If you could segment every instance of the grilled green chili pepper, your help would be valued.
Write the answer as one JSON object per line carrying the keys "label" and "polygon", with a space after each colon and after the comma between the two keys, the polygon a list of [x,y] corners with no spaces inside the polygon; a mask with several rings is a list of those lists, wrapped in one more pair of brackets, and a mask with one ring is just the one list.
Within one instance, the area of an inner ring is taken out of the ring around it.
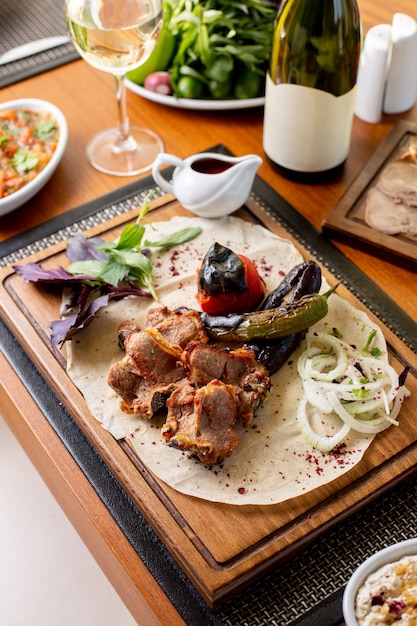
{"label": "grilled green chili pepper", "polygon": [[304,296],[286,306],[268,310],[257,311],[233,316],[233,322],[216,326],[213,319],[206,315],[202,316],[209,334],[219,339],[233,341],[249,341],[255,339],[270,339],[282,337],[305,330],[326,316],[328,311],[327,299],[336,288],[335,286],[324,294],[312,294]]}

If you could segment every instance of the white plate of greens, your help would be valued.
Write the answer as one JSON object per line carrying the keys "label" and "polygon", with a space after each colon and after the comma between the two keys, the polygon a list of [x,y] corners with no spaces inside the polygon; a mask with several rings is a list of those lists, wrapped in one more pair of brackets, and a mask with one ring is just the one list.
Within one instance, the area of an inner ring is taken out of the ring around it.
{"label": "white plate of greens", "polygon": [[148,100],[168,106],[185,109],[212,111],[245,109],[263,106],[265,101],[265,97],[261,97],[246,99],[238,99],[234,98],[226,99],[189,99],[176,97],[172,95],[167,95],[151,91],[141,86],[126,78],[126,85],[131,91]]}
{"label": "white plate of greens", "polygon": [[[128,73],[126,83],[129,89],[144,98],[163,105],[185,109],[213,111],[244,109],[264,106],[264,81],[269,62],[277,2],[272,0],[207,0],[203,3],[198,0],[164,0],[164,24],[159,38],[152,53],[142,65]],[[170,94],[160,92],[160,85],[149,79],[158,73],[169,75]]]}

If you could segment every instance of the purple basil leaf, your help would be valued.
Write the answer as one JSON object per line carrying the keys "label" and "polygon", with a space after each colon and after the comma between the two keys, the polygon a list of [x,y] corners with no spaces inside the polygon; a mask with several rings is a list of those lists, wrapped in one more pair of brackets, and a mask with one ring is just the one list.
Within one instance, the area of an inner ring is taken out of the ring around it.
{"label": "purple basil leaf", "polygon": [[150,293],[145,291],[129,279],[128,278],[123,282],[119,282],[118,286],[110,292],[110,299],[118,300],[129,296],[146,297],[153,297]]}
{"label": "purple basil leaf", "polygon": [[86,307],[90,298],[96,297],[96,294],[101,294],[101,288],[99,287],[92,288],[84,284],[80,284],[77,289],[74,289],[72,294],[69,298],[67,302],[62,306],[61,311],[61,315],[65,315],[74,309],[78,311],[78,315],[80,316]]}
{"label": "purple basil leaf", "polygon": [[61,282],[74,277],[61,266],[56,268],[47,270],[43,269],[41,265],[36,263],[28,263],[23,266],[14,265],[13,268],[19,276],[20,276],[27,282]]}
{"label": "purple basil leaf", "polygon": [[61,304],[61,308],[60,311],[62,316],[66,315],[77,307],[81,295],[82,283],[78,286],[71,285],[71,291],[66,297],[65,302]]}
{"label": "purple basil leaf", "polygon": [[[54,349],[62,347],[66,340],[71,337],[71,330],[78,328],[75,326],[77,319],[78,313],[73,314],[75,315],[63,319],[54,321],[49,324],[49,328],[51,329],[51,339],[50,337],[51,344]],[[79,332],[81,329],[75,331]]]}
{"label": "purple basil leaf", "polygon": [[107,262],[107,257],[104,251],[98,250],[95,244],[104,242],[104,240],[98,237],[87,239],[81,232],[70,239],[67,244],[66,252],[68,259],[72,262],[90,260],[98,260],[103,262]]}
{"label": "purple basil leaf", "polygon": [[109,300],[119,300],[130,296],[143,297],[153,297],[150,293],[145,291],[129,279],[119,283],[117,287],[103,281],[99,282],[92,277],[84,274],[72,275],[63,268],[43,269],[41,265],[36,263],[29,263],[25,265],[12,267],[26,282],[53,283],[71,286],[73,292],[63,306],[62,311],[64,315],[70,311],[75,310],[72,314],[62,319],[51,322],[51,344],[54,349],[61,347],[64,343],[89,325],[94,319],[98,311],[108,304]]}
{"label": "purple basil leaf", "polygon": [[84,290],[80,295],[77,311],[72,315],[66,318],[52,322],[49,326],[51,329],[51,344],[53,348],[62,347],[63,344],[91,324],[99,310],[103,307],[107,306],[109,299],[109,295],[105,294],[97,297],[85,308],[85,304],[89,301],[91,294],[85,292],[88,290]]}
{"label": "purple basil leaf", "polygon": [[56,284],[69,283],[79,283],[86,280],[93,281],[98,280],[85,274],[72,275],[60,266],[52,269],[43,269],[41,265],[36,263],[28,263],[23,266],[14,265],[13,268],[17,274],[27,282],[58,283]]}
{"label": "purple basil leaf", "polygon": [[94,299],[93,301],[86,311],[87,320],[88,319],[93,318],[97,313],[99,309],[105,306],[107,306],[109,299],[109,294],[104,294]]}
{"label": "purple basil leaf", "polygon": [[53,321],[48,325],[51,329],[51,344],[54,349],[63,345],[72,335],[71,331],[75,329],[81,330],[80,326],[82,323],[82,315],[88,301],[90,291],[84,284],[80,291],[75,292],[71,300],[71,308],[75,309],[73,314],[60,320]]}

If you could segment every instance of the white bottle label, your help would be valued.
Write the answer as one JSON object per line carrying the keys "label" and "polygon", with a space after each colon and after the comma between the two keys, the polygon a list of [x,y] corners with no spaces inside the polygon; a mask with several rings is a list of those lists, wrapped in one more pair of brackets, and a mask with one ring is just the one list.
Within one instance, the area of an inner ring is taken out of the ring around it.
{"label": "white bottle label", "polygon": [[268,157],[277,164],[291,170],[301,172],[317,172],[329,170],[343,163],[349,153],[356,87],[343,96],[337,97],[323,91],[292,84],[274,84],[267,73],[263,137],[263,147]]}

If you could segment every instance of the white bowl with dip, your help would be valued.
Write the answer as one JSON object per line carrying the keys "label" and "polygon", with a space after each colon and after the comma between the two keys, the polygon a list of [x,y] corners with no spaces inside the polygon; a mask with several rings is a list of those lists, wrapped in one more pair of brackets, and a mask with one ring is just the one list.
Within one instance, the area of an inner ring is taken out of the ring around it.
{"label": "white bowl with dip", "polygon": [[64,153],[67,144],[68,134],[68,127],[65,117],[58,107],[49,102],[40,99],[32,98],[23,98],[5,102],[0,104],[0,113],[6,110],[12,109],[16,110],[23,109],[35,112],[42,112],[49,113],[51,117],[55,120],[59,128],[58,142],[55,151],[50,160],[40,172],[30,181],[20,188],[6,196],[0,198],[0,217],[7,214],[21,206],[37,194],[49,180],[55,171]]}
{"label": "white bowl with dip", "polygon": [[[416,563],[414,569],[417,576],[417,538],[400,542],[383,549],[365,560],[355,571],[351,577],[345,589],[343,597],[343,615],[347,626],[358,626],[362,623],[368,625],[391,623],[382,621],[381,615],[374,621],[370,620],[361,622],[356,618],[356,602],[358,594],[365,584],[371,581],[372,585],[369,590],[370,596],[375,598],[378,606],[378,592],[377,581],[380,577],[379,574],[385,574],[384,580],[386,585],[389,578],[390,571],[388,569],[384,572],[381,568],[386,566],[390,569],[390,564],[397,568],[396,575],[401,576],[404,569],[409,570],[409,568],[399,565],[398,562],[405,557],[414,557]],[[372,582],[370,577],[377,574],[377,578]],[[399,609],[398,605],[392,604],[393,610]],[[414,587],[417,589],[417,577]],[[387,603],[384,608],[387,609]]]}

